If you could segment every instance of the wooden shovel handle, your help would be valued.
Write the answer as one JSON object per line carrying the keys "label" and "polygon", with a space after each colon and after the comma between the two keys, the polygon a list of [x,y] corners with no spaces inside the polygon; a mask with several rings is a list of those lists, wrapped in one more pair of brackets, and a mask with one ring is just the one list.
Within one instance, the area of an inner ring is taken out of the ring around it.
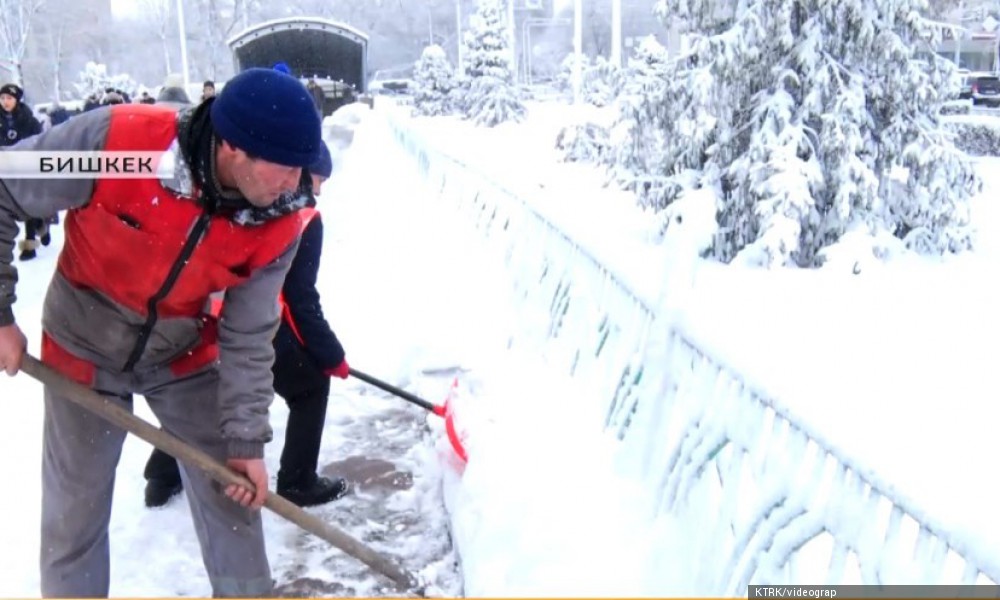
{"label": "wooden shovel handle", "polygon": [[[225,486],[235,484],[254,490],[253,484],[249,480],[220,463],[204,452],[193,447],[131,413],[89,388],[70,380],[32,356],[25,355],[21,370],[50,388],[58,395],[66,398],[140,438],[188,465],[202,469],[214,480]],[[398,564],[395,560],[379,553],[340,529],[323,521],[275,493],[268,493],[264,507],[326,541],[390,579],[400,591],[412,591],[422,595],[417,578]]]}

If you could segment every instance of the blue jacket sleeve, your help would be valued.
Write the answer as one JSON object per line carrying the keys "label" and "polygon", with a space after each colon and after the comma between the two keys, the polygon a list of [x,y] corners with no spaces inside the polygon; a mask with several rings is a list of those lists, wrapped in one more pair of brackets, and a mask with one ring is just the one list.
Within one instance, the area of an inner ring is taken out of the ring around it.
{"label": "blue jacket sleeve", "polygon": [[336,368],[345,358],[345,351],[323,314],[319,292],[316,288],[323,243],[323,227],[320,215],[316,215],[307,226],[302,235],[299,247],[287,275],[283,288],[283,294],[293,321],[290,325],[301,335],[306,350],[323,370]]}

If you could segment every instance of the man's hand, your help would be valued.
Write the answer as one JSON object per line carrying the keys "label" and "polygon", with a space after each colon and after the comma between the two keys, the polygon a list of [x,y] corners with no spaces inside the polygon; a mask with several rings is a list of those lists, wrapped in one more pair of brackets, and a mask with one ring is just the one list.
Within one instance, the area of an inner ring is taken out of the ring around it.
{"label": "man's hand", "polygon": [[350,373],[350,368],[345,359],[336,367],[332,369],[327,369],[324,374],[330,377],[337,377],[343,379],[347,379]]}
{"label": "man's hand", "polygon": [[4,369],[9,376],[13,376],[17,374],[20,369],[27,346],[27,341],[24,334],[16,324],[9,325],[0,327],[0,369]]}
{"label": "man's hand", "polygon": [[233,470],[245,475],[254,485],[256,489],[256,493],[242,486],[234,485],[227,486],[225,492],[228,497],[245,507],[260,509],[266,500],[268,491],[268,476],[266,467],[263,459],[240,459],[232,458],[227,460],[227,465]]}

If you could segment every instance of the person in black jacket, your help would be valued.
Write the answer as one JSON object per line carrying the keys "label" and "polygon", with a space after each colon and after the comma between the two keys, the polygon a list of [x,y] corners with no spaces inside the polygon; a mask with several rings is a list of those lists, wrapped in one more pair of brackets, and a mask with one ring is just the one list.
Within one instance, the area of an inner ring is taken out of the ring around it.
{"label": "person in black jacket", "polygon": [[211,80],[207,80],[203,82],[203,92],[201,98],[202,103],[209,98],[215,97],[216,93],[215,83]]}
{"label": "person in black jacket", "polygon": [[0,87],[0,146],[11,146],[28,137],[41,133],[42,125],[34,115],[30,107],[23,102],[23,90],[15,84],[9,83]]}
{"label": "person in black jacket", "polygon": [[[12,146],[22,140],[42,132],[43,128],[41,123],[34,115],[29,106],[23,102],[23,89],[17,85],[10,82],[0,87],[0,146]],[[30,260],[36,257],[38,242],[35,236],[40,236],[43,245],[48,245],[50,238],[48,231],[48,224],[43,219],[28,219],[25,223],[25,239],[19,243],[21,251],[19,257],[22,261]]]}
{"label": "person in black jacket", "polygon": [[166,104],[177,108],[181,108],[191,105],[192,103],[184,87],[184,82],[181,76],[174,74],[167,75],[167,77],[156,99],[156,103],[161,104]]}
{"label": "person in black jacket", "polygon": [[[284,398],[290,408],[277,480],[277,493],[299,506],[314,506],[335,500],[347,494],[348,484],[343,478],[328,478],[316,474],[330,388],[330,377],[348,378],[349,368],[342,345],[325,318],[316,286],[323,243],[323,226],[318,211],[311,207],[300,211],[303,229],[299,246],[285,279],[281,296],[282,318],[273,343],[276,358],[273,367],[275,392]],[[176,459],[159,450],[154,450],[147,463],[144,473],[146,479],[145,504],[151,508],[164,505],[183,489]],[[309,168],[314,198],[320,193],[322,183],[332,174],[332,161],[328,147],[323,143],[319,160]]]}
{"label": "person in black jacket", "polygon": [[56,126],[68,120],[71,115],[69,111],[57,101],[55,101],[48,112],[51,126]]}

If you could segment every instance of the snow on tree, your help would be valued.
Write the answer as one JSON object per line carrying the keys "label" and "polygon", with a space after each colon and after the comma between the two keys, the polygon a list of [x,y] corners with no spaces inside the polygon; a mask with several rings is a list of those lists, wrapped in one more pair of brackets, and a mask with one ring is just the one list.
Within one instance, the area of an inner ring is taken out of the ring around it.
{"label": "snow on tree", "polygon": [[[665,169],[662,150],[665,144],[666,116],[662,101],[666,83],[667,50],[651,35],[640,40],[623,74],[621,87],[617,98],[618,122],[613,126],[610,135],[612,152],[604,156],[612,168],[612,178],[625,187],[641,191],[651,179],[661,178]],[[659,209],[666,206],[657,204],[657,196],[640,193],[639,198],[640,204]]]}
{"label": "snow on tree", "polygon": [[[620,69],[615,66],[603,56],[596,56],[592,63],[585,54],[581,59],[581,71],[582,75],[581,90],[581,97],[584,102],[600,107],[610,105],[618,94],[622,83]],[[559,90],[566,93],[572,93],[572,80],[573,66],[576,61],[576,54],[570,52],[562,62],[559,71],[556,76],[556,85]]]}
{"label": "snow on tree", "polygon": [[490,76],[482,76],[471,80],[466,98],[467,108],[467,115],[475,124],[490,127],[509,121],[522,121],[526,114],[526,108],[519,97],[517,88],[509,84]]}
{"label": "snow on tree", "polygon": [[465,34],[465,86],[462,101],[464,111],[467,117],[477,124],[491,127],[503,122],[523,120],[526,110],[512,76],[512,53],[507,35],[505,3],[500,0],[482,0],[475,15],[470,20],[470,28]]}
{"label": "snow on tree", "polygon": [[[577,54],[574,52],[569,52],[562,61],[554,78],[555,87],[560,91],[571,96],[573,92],[573,74],[574,66],[577,61]],[[581,73],[585,73],[591,64],[588,56],[583,54],[579,57]]]}
{"label": "snow on tree", "polygon": [[78,81],[73,84],[80,98],[94,97],[98,102],[105,96],[105,90],[109,88],[122,91],[132,96],[136,93],[137,85],[128,74],[108,75],[106,64],[88,61],[78,76]]}
{"label": "snow on tree", "polygon": [[438,45],[430,45],[425,48],[415,66],[414,78],[415,82],[414,105],[414,112],[419,115],[434,116],[449,114],[452,110],[453,100],[452,93],[456,86],[454,69],[448,60],[445,51]]}
{"label": "snow on tree", "polygon": [[26,55],[28,44],[37,15],[44,4],[46,0],[0,0],[0,52],[0,68],[11,72],[11,77],[3,76],[3,78],[21,86],[24,85],[23,66]]}
{"label": "snow on tree", "polygon": [[955,93],[954,65],[933,53],[942,31],[921,16],[926,0],[659,0],[656,9],[661,18],[680,19],[694,39],[689,53],[666,64],[660,83],[639,98],[632,117],[655,124],[663,138],[647,165],[664,177],[660,208],[689,188],[692,171],[699,187],[719,190],[719,232],[712,252],[717,258],[766,265],[815,265],[821,261],[820,252],[849,231],[865,231],[874,238],[888,232],[914,250],[938,253],[964,250],[972,245],[967,200],[982,187],[967,156],[955,148],[936,116],[944,99]]}
{"label": "snow on tree", "polygon": [[556,143],[556,148],[562,151],[563,160],[569,162],[598,162],[609,152],[611,147],[608,137],[608,128],[592,120],[584,120],[583,122],[571,124],[562,128],[557,136]]}
{"label": "snow on tree", "polygon": [[595,106],[601,107],[610,105],[621,90],[621,70],[603,56],[597,56],[590,67],[583,71],[582,86],[582,93],[584,101]]}

